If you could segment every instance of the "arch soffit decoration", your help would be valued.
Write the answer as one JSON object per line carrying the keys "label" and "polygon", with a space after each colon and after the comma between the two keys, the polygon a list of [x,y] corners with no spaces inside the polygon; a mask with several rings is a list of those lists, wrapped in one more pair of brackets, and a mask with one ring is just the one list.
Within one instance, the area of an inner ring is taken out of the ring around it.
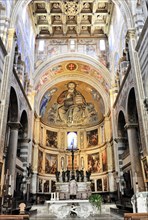
{"label": "arch soffit decoration", "polygon": [[[134,28],[134,22],[133,20],[131,11],[126,1],[127,0],[112,0],[113,3],[118,6],[121,11],[122,14],[125,21],[126,22],[129,29],[132,28]],[[15,26],[16,20],[19,13],[19,12],[23,11],[21,10],[23,7],[27,7],[27,5],[33,0],[18,0],[12,13],[10,25],[10,28],[14,28]]]}
{"label": "arch soffit decoration", "polygon": [[[103,64],[96,60],[92,58],[87,55],[78,54],[72,54],[72,52],[69,56],[69,54],[61,55],[59,55],[55,57],[52,59],[50,58],[48,59],[37,68],[34,74],[34,87],[36,87],[39,81],[44,74],[46,74],[47,71],[49,71],[49,69],[56,65],[61,64],[64,62],[73,62],[78,63],[82,62],[84,65],[88,65],[89,66],[95,70],[101,75],[109,86],[110,86],[111,81],[111,77],[110,73],[106,67]],[[71,73],[73,73],[72,71]],[[89,65],[88,64],[89,62]]]}

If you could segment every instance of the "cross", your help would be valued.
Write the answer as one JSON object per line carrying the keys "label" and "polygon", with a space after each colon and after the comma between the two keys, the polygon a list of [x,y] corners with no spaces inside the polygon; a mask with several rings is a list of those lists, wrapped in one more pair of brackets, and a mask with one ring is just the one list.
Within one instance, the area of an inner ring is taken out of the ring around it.
{"label": "cross", "polygon": [[66,149],[72,153],[71,155],[72,159],[72,172],[71,179],[75,179],[74,168],[74,155],[75,151],[78,151],[80,149],[74,149],[72,146],[72,149]]}
{"label": "cross", "polygon": [[76,66],[74,65],[76,64],[70,63],[68,66],[69,71],[70,70],[74,70]]}

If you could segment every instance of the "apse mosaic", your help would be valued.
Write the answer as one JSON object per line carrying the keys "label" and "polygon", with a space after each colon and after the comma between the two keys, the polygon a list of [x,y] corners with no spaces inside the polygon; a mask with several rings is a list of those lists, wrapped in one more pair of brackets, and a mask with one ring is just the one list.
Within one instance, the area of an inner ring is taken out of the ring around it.
{"label": "apse mosaic", "polygon": [[48,174],[55,174],[55,173],[57,169],[57,165],[58,163],[57,159],[57,155],[54,155],[46,153],[45,160],[45,173]]}
{"label": "apse mosaic", "polygon": [[80,125],[82,126],[95,125],[99,123],[99,121],[103,118],[104,112],[104,104],[102,99],[100,95],[97,91],[87,84],[82,82],[76,81],[69,81],[71,82],[60,83],[55,86],[46,92],[42,99],[40,107],[40,113],[42,120],[42,121],[51,126],[69,126],[67,127]]}

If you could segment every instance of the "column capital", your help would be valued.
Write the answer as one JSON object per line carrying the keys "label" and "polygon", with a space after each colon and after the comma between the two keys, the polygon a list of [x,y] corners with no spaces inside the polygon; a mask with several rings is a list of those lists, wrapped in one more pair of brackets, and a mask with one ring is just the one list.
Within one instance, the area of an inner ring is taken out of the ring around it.
{"label": "column capital", "polygon": [[17,130],[21,127],[21,126],[20,122],[8,122],[9,127],[14,130],[14,129]]}
{"label": "column capital", "polygon": [[128,29],[126,36],[126,39],[129,40],[132,38],[133,38],[137,37],[135,36],[136,32],[135,28],[130,28],[132,29]]}
{"label": "column capital", "polygon": [[14,28],[9,28],[8,31],[8,38],[11,38],[9,39],[16,37],[16,34],[14,33],[16,33]]}
{"label": "column capital", "polygon": [[129,129],[138,127],[138,123],[132,123],[128,122],[130,123],[126,123],[124,127],[125,129]]}
{"label": "column capital", "polygon": [[128,140],[127,139],[126,137],[116,137],[118,138],[114,138],[114,141],[117,143],[122,143]]}

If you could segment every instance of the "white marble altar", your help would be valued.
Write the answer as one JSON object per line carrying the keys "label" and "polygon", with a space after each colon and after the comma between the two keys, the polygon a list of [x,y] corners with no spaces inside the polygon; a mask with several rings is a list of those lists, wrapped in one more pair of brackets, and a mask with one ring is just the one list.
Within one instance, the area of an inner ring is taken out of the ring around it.
{"label": "white marble altar", "polygon": [[133,212],[136,213],[148,213],[148,192],[138,192],[134,195],[133,196],[131,200],[131,202],[133,206]]}
{"label": "white marble altar", "polygon": [[62,218],[66,217],[71,214],[71,212],[76,214],[79,218],[80,217],[86,218],[91,215],[89,214],[94,214],[95,212],[95,211],[94,207],[90,204],[88,200],[63,200],[65,201],[60,200],[58,201],[46,201],[46,203],[48,207],[49,212],[50,212],[58,218],[62,219]]}
{"label": "white marble altar", "polygon": [[[78,216],[76,217],[87,218],[91,215],[100,214],[100,210],[99,210],[90,203],[89,204],[89,200],[80,200],[74,199],[76,200],[69,200],[49,201],[44,202],[46,203],[48,212],[53,214],[54,215],[58,218],[61,219],[66,217],[70,215],[71,212],[75,213]],[[116,208],[116,205],[114,204],[102,204],[101,207],[101,214],[110,214],[110,208]]]}
{"label": "white marble altar", "polygon": [[[90,184],[92,183],[88,182],[76,182],[76,187],[75,191],[76,199],[88,199],[91,194],[91,189]],[[66,200],[70,199],[71,192],[70,189],[70,182],[57,182],[56,185],[56,192],[60,193],[59,194],[59,199],[61,200],[68,199]]]}

